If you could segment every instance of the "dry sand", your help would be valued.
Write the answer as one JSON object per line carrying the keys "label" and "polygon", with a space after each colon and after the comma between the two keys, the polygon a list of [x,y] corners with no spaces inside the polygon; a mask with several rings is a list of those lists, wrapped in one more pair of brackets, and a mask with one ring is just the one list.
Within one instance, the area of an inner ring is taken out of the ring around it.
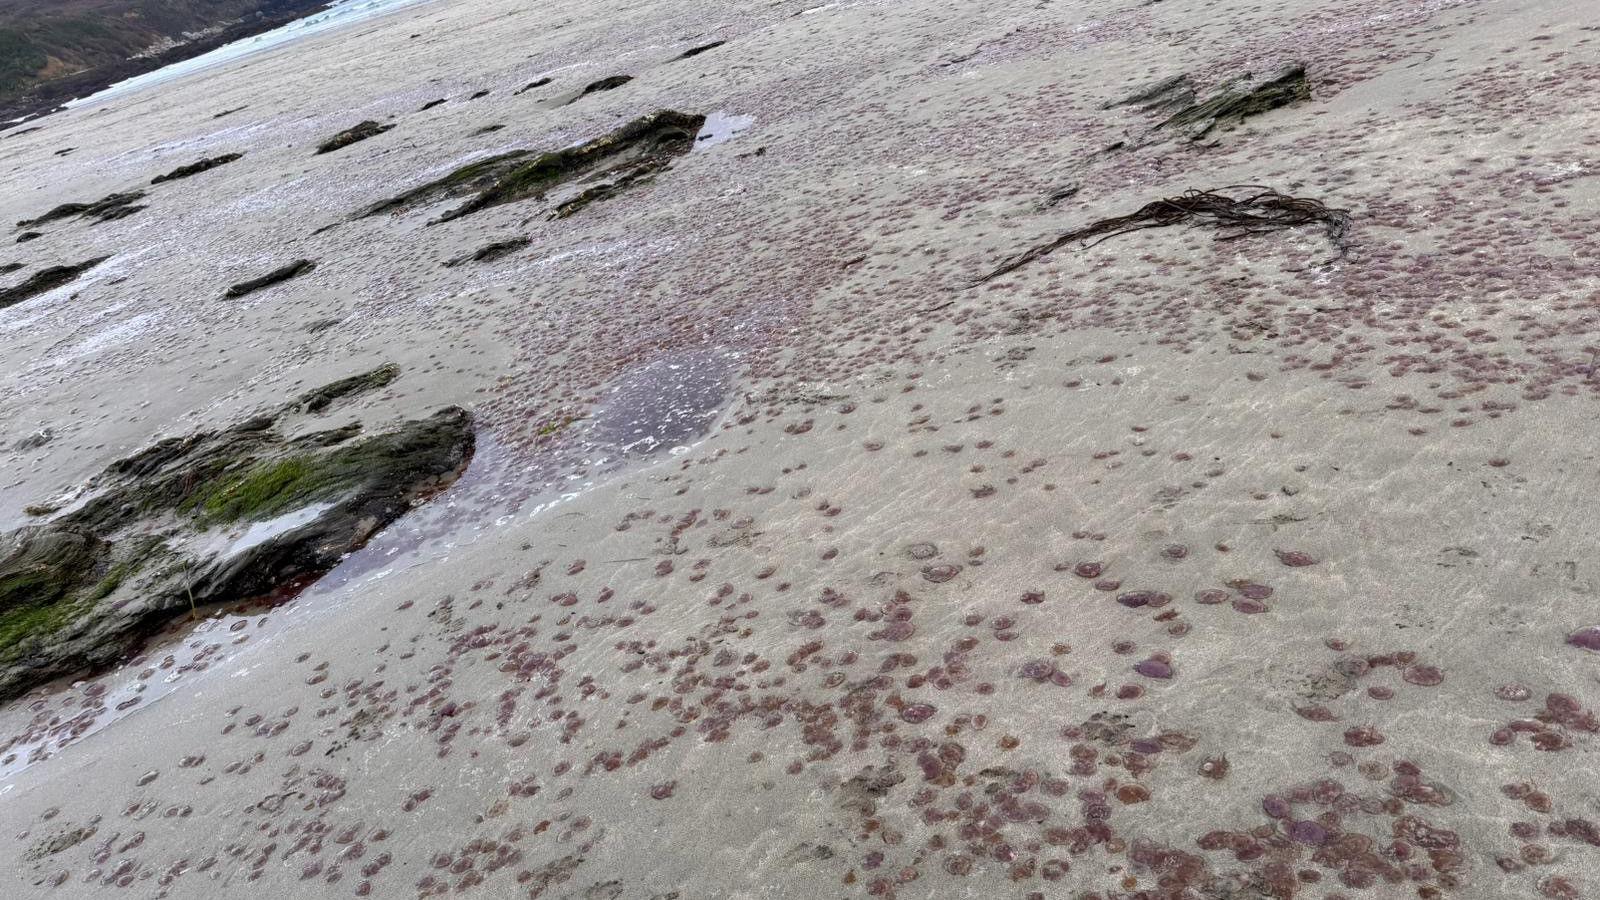
{"label": "dry sand", "polygon": [[[0,431],[4,445],[48,427],[50,444],[0,455],[0,526],[152,440],[230,421],[328,380],[395,361],[400,381],[341,416],[379,422],[459,402],[478,416],[481,450],[466,478],[287,605],[234,609],[176,628],[121,670],[36,692],[0,711],[0,896],[220,897],[925,898],[1600,897],[1599,658],[1566,638],[1598,623],[1596,409],[1597,30],[1574,2],[1288,0],[1278,3],[886,2],[431,3],[0,136],[1,214],[13,221],[131,187],[199,157],[243,151],[239,162],[151,190],[146,211],[108,224],[66,223],[0,253],[36,267],[114,254],[72,285],[0,312]],[[657,108],[749,118],[645,185],[556,222],[533,200],[429,227],[438,210],[347,221],[360,208],[493,151],[560,148]],[[978,288],[973,280],[1034,241],[1184,190],[1258,183],[1351,211],[1348,256],[1311,228],[1222,242],[1200,227],[1150,230],[1055,254]],[[1313,97],[1193,142],[1151,136],[1152,113],[1100,107],[1155,79],[1186,72],[1201,86],[1303,60]],[[239,301],[225,287],[304,256],[317,270]],[[396,128],[326,156],[314,144],[366,118]],[[515,235],[532,246],[492,262],[445,268],[442,262]],[[630,83],[557,106],[585,84],[618,73]]]}

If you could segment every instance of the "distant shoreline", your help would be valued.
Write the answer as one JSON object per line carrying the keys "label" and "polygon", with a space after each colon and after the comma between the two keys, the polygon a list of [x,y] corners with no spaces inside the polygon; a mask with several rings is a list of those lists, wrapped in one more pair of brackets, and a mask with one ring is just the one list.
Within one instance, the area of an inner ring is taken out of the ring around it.
{"label": "distant shoreline", "polygon": [[44,116],[61,110],[71,100],[92,95],[119,82],[202,55],[232,42],[255,36],[327,10],[335,4],[332,0],[286,0],[278,12],[257,15],[214,34],[151,56],[124,60],[118,64],[103,66],[38,85],[27,94],[0,102],[0,133],[29,124]]}

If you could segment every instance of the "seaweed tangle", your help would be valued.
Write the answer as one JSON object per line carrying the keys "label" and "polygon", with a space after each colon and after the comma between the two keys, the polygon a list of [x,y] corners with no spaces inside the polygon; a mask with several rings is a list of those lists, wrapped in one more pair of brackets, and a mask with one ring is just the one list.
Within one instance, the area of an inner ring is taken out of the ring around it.
{"label": "seaweed tangle", "polygon": [[[1348,250],[1346,237],[1351,219],[1347,210],[1330,208],[1315,199],[1290,197],[1267,187],[1245,185],[1206,190],[1189,190],[1178,196],[1148,203],[1131,214],[1103,219],[1065,233],[1048,242],[1036,245],[1007,259],[997,268],[977,281],[983,283],[1018,269],[1072,243],[1085,241],[1084,249],[1116,236],[1142,230],[1188,224],[1221,229],[1218,240],[1228,240],[1319,223],[1342,258]],[[1254,192],[1237,199],[1218,192],[1241,190]]]}

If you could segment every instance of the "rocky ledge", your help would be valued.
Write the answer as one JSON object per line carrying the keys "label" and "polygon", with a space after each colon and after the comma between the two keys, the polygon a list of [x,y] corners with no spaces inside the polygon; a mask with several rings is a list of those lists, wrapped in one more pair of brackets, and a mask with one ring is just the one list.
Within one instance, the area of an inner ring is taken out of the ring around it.
{"label": "rocky ledge", "polygon": [[44,520],[0,536],[0,700],[9,699],[49,679],[112,663],[172,616],[200,605],[260,596],[325,572],[418,502],[455,480],[467,465],[475,445],[469,412],[453,406],[363,439],[359,422],[327,430],[306,430],[311,417],[334,401],[388,382],[394,373],[386,366],[381,377],[343,379],[276,410],[220,430],[167,439],[111,465],[64,504],[29,508]]}

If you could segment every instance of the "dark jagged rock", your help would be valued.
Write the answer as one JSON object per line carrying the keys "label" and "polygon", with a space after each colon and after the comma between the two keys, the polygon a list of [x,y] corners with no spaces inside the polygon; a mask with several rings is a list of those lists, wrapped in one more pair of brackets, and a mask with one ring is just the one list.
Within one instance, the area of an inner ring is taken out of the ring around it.
{"label": "dark jagged rock", "polygon": [[445,213],[438,221],[450,221],[496,205],[545,196],[554,189],[580,179],[602,182],[586,189],[581,196],[560,203],[556,216],[568,215],[595,200],[615,194],[624,187],[638,184],[666,169],[674,158],[690,151],[706,117],[663,109],[639,118],[606,135],[583,144],[534,156],[530,151],[518,150],[475,162],[438,179],[381,202],[358,214],[358,219],[382,213],[398,213],[447,199],[473,195],[466,203]]}
{"label": "dark jagged rock", "polygon": [[569,104],[593,94],[617,89],[633,80],[633,75],[614,75],[589,83],[575,96],[566,102]]}
{"label": "dark jagged rock", "polygon": [[224,298],[237,298],[312,271],[316,265],[312,260],[300,259],[256,278],[233,285],[224,292]]}
{"label": "dark jagged rock", "polygon": [[41,232],[35,231],[27,231],[18,235],[15,242],[19,244],[31,241],[43,236]]}
{"label": "dark jagged rock", "polygon": [[685,51],[676,58],[680,60],[692,58],[713,49],[717,48],[726,44],[726,40],[720,40],[690,48]]}
{"label": "dark jagged rock", "polygon": [[68,203],[62,204],[31,220],[22,220],[17,223],[19,228],[33,228],[72,217],[93,219],[100,222],[126,217],[146,207],[133,205],[146,195],[142,190],[120,193],[114,193],[91,203]]}
{"label": "dark jagged rock", "polygon": [[554,80],[551,77],[547,76],[535,80],[527,84],[512,93],[514,97],[527,91],[548,85]]}
{"label": "dark jagged rock", "polygon": [[250,598],[323,573],[418,501],[453,481],[467,467],[474,445],[470,414],[453,407],[358,442],[359,423],[289,439],[280,420],[290,411],[254,418],[223,430],[164,440],[111,466],[87,485],[90,501],[43,524],[23,527],[0,537],[0,700],[8,699],[45,680],[113,662],[170,616],[199,604]]}
{"label": "dark jagged rock", "polygon": [[380,366],[367,372],[336,381],[301,395],[291,406],[303,412],[320,413],[336,401],[384,387],[393,382],[400,374],[399,367],[391,363]]}
{"label": "dark jagged rock", "polygon": [[55,437],[53,429],[46,427],[24,437],[15,442],[11,449],[17,452],[25,452],[43,447],[49,444]]}
{"label": "dark jagged rock", "polygon": [[1156,129],[1183,128],[1191,139],[1198,139],[1220,125],[1235,123],[1256,115],[1310,98],[1310,90],[1303,64],[1291,63],[1259,79],[1248,73],[1225,85],[1205,100],[1182,108],[1158,125]]}
{"label": "dark jagged rock", "polygon": [[363,218],[384,213],[399,213],[446,199],[470,195],[487,189],[533,153],[527,150],[515,150],[471,163],[435,181],[427,183],[397,196],[381,201],[360,213],[356,218]]}
{"label": "dark jagged rock", "polygon": [[584,144],[544,154],[511,170],[462,206],[446,212],[438,221],[450,221],[496,205],[532,198],[544,198],[550,190],[580,178],[602,177],[610,180],[590,187],[573,201],[565,201],[556,213],[560,217],[664,171],[675,157],[689,152],[706,118],[702,115],[690,115],[664,110],[633,121],[609,134]]}
{"label": "dark jagged rock", "polygon": [[1194,105],[1197,95],[1193,84],[1186,74],[1179,74],[1149,84],[1118,100],[1108,102],[1102,105],[1103,110],[1133,105],[1145,111],[1175,111]]}
{"label": "dark jagged rock", "polygon": [[85,272],[110,258],[109,256],[101,256],[75,265],[53,266],[38,271],[22,283],[9,289],[0,290],[0,309],[6,308],[74,281]]}
{"label": "dark jagged rock", "polygon": [[170,172],[152,179],[151,184],[154,185],[190,177],[232,162],[242,158],[243,153],[231,153],[211,158],[204,158],[194,163],[179,167]]}
{"label": "dark jagged rock", "polygon": [[0,264],[0,274],[9,274],[13,272],[18,271],[25,267],[25,264],[21,262],[10,262],[12,263]]}
{"label": "dark jagged rock", "polygon": [[394,124],[383,124],[370,120],[366,120],[339,133],[319,144],[316,153],[320,155],[336,151],[350,145],[376,136],[394,128]]}
{"label": "dark jagged rock", "polygon": [[489,262],[514,253],[531,245],[531,239],[520,237],[494,242],[486,245],[469,254],[453,258],[442,265],[446,267],[455,267],[470,262]]}

